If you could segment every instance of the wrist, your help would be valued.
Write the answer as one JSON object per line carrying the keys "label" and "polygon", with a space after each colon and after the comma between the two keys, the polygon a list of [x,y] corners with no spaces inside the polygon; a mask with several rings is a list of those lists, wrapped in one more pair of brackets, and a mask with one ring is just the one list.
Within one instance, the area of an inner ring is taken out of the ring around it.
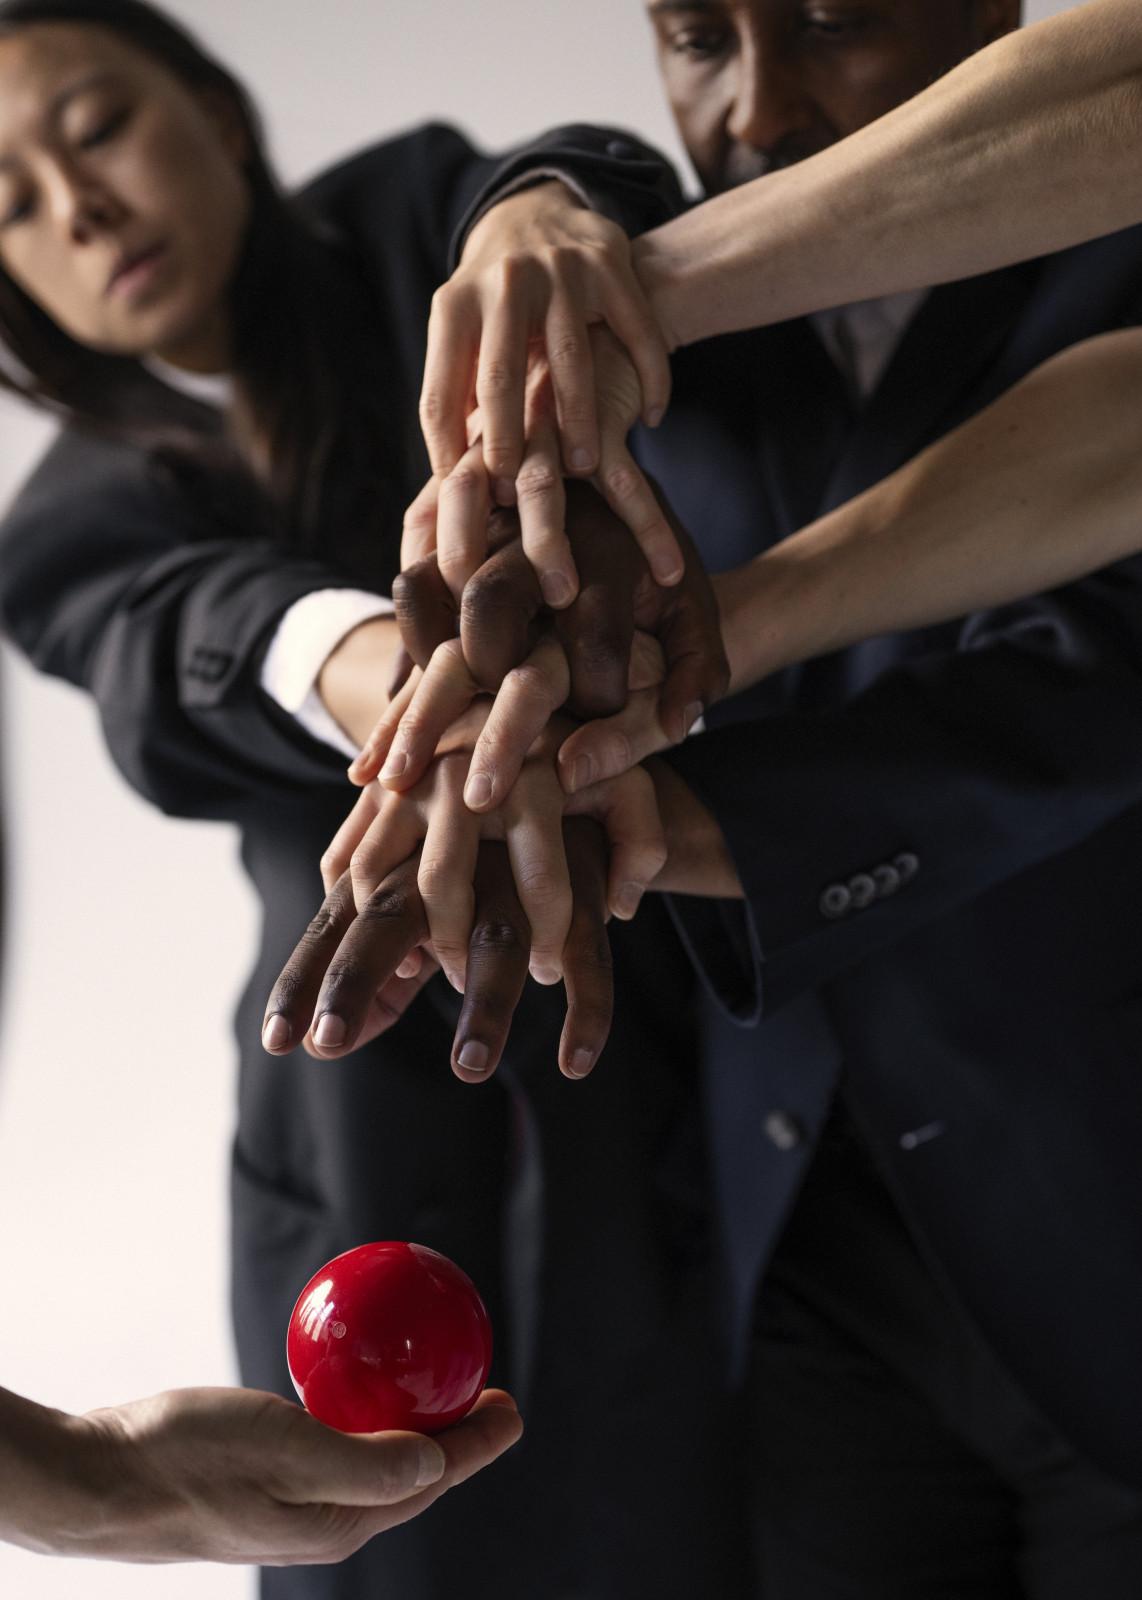
{"label": "wrist", "polygon": [[667,842],[668,855],[666,864],[650,886],[654,891],[696,895],[714,898],[742,898],[742,890],[736,867],[723,832],[714,815],[667,760],[655,756],[643,763],[654,784],[657,802]]}
{"label": "wrist", "polygon": [[721,614],[723,641],[730,667],[730,694],[737,693],[774,673],[838,647],[845,610],[845,583],[841,561],[844,549],[831,549],[828,539],[813,526],[775,546],[743,566],[715,576],[712,581]]}
{"label": "wrist", "polygon": [[387,707],[398,653],[401,647],[399,628],[394,616],[370,618],[347,633],[326,659],[318,675],[316,689],[325,709],[350,740],[360,748]]}
{"label": "wrist", "polygon": [[588,209],[584,200],[571,183],[557,176],[550,176],[495,199],[468,231],[460,258],[460,266],[470,265],[487,247],[498,258],[520,241],[515,238],[546,219],[558,218],[568,212]]}
{"label": "wrist", "polygon": [[123,1479],[110,1433],[86,1418],[71,1415],[0,1391],[0,1538],[41,1554],[80,1555],[91,1552],[111,1514],[113,1500]]}
{"label": "wrist", "polygon": [[672,251],[663,235],[664,229],[656,229],[631,241],[631,260],[633,268],[670,354],[701,335],[687,328],[686,305],[693,297],[682,280],[682,264],[676,252]]}

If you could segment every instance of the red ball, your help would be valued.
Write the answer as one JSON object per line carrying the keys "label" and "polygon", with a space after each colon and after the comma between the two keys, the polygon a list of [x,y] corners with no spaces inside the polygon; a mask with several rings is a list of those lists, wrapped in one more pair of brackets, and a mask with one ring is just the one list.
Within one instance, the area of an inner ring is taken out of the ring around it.
{"label": "red ball", "polygon": [[287,1336],[287,1359],[292,1380],[306,1409],[319,1420],[346,1433],[396,1429],[432,1434],[453,1424],[467,1413],[486,1384],[492,1353],[491,1325],[480,1296],[466,1273],[432,1248],[391,1241],[366,1244],[340,1255],[317,1271],[300,1294],[291,1316]]}

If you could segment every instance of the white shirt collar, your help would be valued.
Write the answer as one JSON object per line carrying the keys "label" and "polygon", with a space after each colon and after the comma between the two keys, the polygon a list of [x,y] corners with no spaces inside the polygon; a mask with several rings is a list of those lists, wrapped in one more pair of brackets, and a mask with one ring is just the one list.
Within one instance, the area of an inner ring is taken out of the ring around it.
{"label": "white shirt collar", "polygon": [[153,376],[170,388],[200,403],[221,410],[228,409],[233,393],[233,379],[229,373],[202,374],[184,370],[154,355],[142,357],[142,366]]}

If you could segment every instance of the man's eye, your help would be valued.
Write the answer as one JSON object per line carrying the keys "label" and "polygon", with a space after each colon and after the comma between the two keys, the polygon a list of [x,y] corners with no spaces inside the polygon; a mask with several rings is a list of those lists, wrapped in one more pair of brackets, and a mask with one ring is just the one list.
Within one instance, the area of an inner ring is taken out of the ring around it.
{"label": "man's eye", "polygon": [[672,36],[670,43],[673,52],[692,60],[708,60],[719,54],[725,49],[727,36],[723,31],[708,29],[685,29]]}
{"label": "man's eye", "polygon": [[79,149],[86,150],[94,148],[110,140],[122,127],[127,119],[127,112],[119,111],[111,116],[102,119],[82,137],[78,141]]}
{"label": "man's eye", "polygon": [[866,19],[858,15],[843,16],[831,13],[810,11],[804,15],[803,25],[806,30],[821,37],[828,38],[840,38],[857,34],[864,28]]}

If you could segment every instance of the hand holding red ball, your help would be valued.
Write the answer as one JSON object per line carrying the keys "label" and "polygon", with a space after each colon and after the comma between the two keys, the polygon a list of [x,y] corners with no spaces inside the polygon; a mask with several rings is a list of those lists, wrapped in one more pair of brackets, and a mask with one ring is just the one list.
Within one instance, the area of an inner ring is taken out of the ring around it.
{"label": "hand holding red ball", "polygon": [[307,1410],[319,1420],[344,1432],[369,1433],[395,1429],[435,1434],[466,1416],[485,1385],[491,1363],[492,1339],[488,1315],[470,1278],[444,1256],[421,1245],[389,1241],[364,1245],[340,1255],[316,1272],[300,1295],[291,1316],[287,1338],[287,1357],[292,1380]]}

